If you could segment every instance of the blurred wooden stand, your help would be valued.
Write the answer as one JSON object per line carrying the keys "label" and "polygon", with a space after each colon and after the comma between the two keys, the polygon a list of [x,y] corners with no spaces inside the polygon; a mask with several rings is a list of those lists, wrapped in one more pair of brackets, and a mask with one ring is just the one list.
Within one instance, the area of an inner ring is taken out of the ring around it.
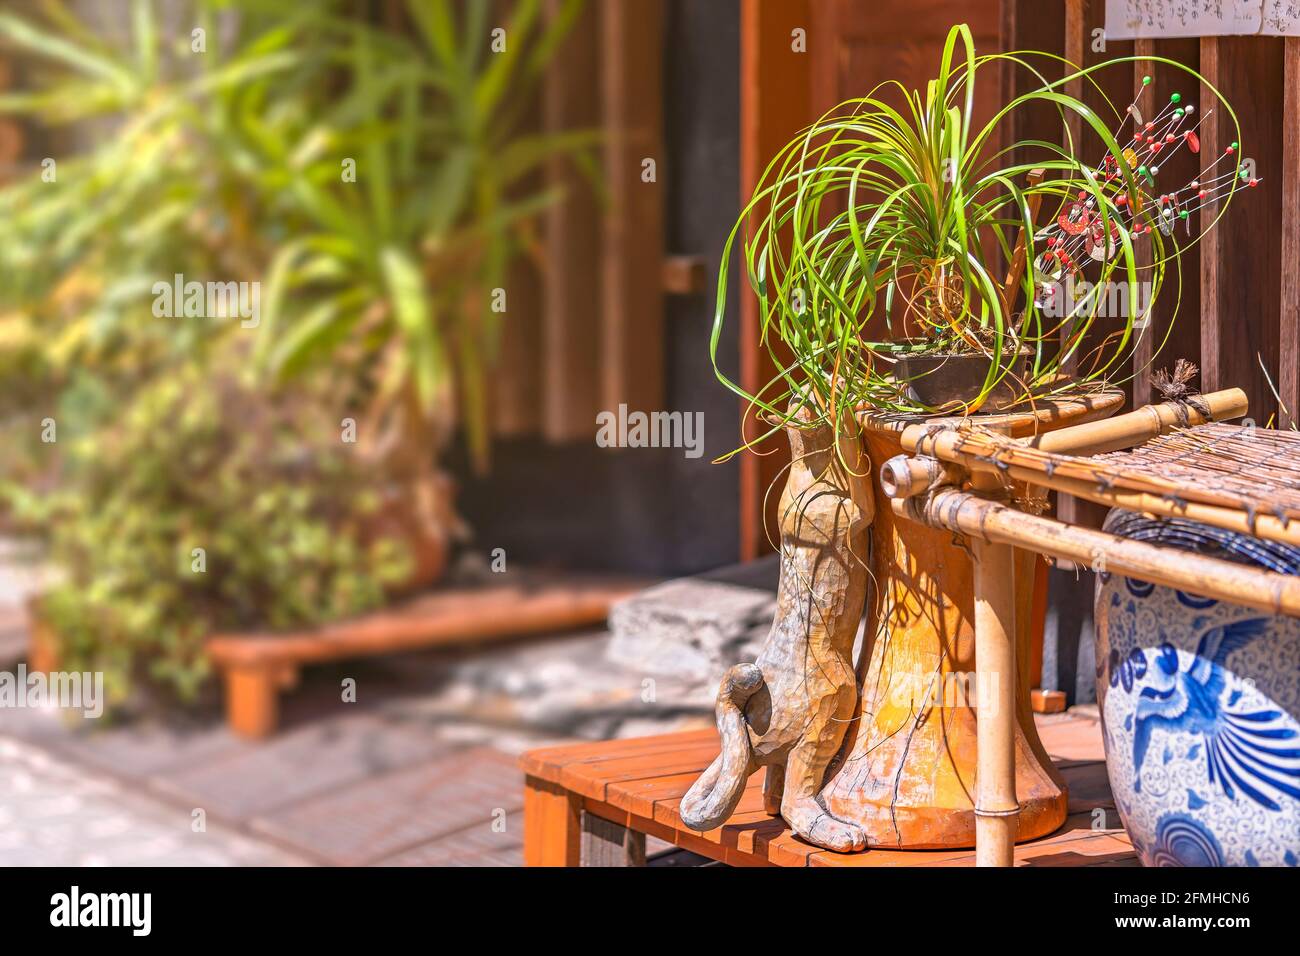
{"label": "blurred wooden stand", "polygon": [[363,617],[297,633],[216,635],[207,642],[208,656],[223,679],[227,722],[236,735],[256,739],[272,734],[278,723],[278,694],[296,686],[301,666],[327,661],[410,651],[597,625],[604,621],[613,602],[638,591],[646,583],[598,578],[528,576],[516,571],[511,578],[524,577],[523,583],[438,590]]}

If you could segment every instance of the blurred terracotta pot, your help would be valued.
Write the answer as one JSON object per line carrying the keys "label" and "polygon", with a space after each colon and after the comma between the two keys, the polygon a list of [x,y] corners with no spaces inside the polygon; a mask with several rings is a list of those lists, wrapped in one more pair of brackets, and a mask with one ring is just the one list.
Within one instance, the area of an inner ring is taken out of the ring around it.
{"label": "blurred terracotta pot", "polygon": [[388,588],[390,595],[398,596],[425,589],[438,582],[444,575],[447,568],[451,543],[460,528],[460,520],[454,510],[455,485],[446,475],[430,475],[387,486],[381,493],[381,505],[370,519],[364,532],[365,538],[371,541],[386,537],[402,542],[408,550],[413,565],[406,579]]}
{"label": "blurred terracotta pot", "polygon": [[26,602],[29,639],[27,659],[27,667],[30,672],[51,673],[61,671],[61,653],[57,635],[42,611],[39,597],[29,597]]}

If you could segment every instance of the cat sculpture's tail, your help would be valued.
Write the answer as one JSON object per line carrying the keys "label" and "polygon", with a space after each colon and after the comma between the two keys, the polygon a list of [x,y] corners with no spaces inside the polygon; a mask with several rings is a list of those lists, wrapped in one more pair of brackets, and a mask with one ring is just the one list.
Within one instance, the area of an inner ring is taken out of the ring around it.
{"label": "cat sculpture's tail", "polygon": [[721,741],[721,753],[682,798],[679,810],[683,823],[697,831],[708,831],[724,823],[733,813],[745,789],[748,777],[755,770],[753,753],[744,714],[745,703],[760,689],[764,681],[761,669],[754,663],[742,663],[729,668],[719,686],[716,708],[716,719]]}

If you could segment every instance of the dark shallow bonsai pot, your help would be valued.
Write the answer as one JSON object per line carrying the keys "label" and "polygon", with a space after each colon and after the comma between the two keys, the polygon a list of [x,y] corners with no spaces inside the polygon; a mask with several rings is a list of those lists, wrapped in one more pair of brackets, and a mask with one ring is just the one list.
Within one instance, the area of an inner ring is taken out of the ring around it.
{"label": "dark shallow bonsai pot", "polygon": [[[980,353],[928,353],[918,352],[899,355],[895,369],[897,378],[905,383],[908,397],[915,402],[935,409],[956,404],[966,405],[975,400],[982,390],[992,363],[991,357]],[[1006,373],[995,385],[978,410],[984,412],[999,411],[1016,405],[1025,397],[1034,353],[1026,350],[1014,355],[1004,355],[1001,360]]]}

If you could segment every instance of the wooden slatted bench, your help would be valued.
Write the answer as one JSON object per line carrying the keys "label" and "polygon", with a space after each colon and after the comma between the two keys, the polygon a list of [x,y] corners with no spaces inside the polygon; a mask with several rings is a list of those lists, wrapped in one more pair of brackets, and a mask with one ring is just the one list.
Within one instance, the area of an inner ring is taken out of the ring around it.
{"label": "wooden slatted bench", "polygon": [[333,660],[409,651],[464,642],[565,630],[601,624],[613,602],[644,588],[646,582],[567,576],[558,580],[533,576],[519,583],[455,589],[431,593],[359,618],[299,633],[244,634],[215,636],[206,643],[207,655],[223,679],[227,720],[232,732],[254,739],[270,735],[278,723],[278,693],[295,686],[301,666]]}
{"label": "wooden slatted bench", "polygon": [[[525,774],[525,864],[530,866],[637,865],[644,860],[644,839],[648,835],[716,861],[739,866],[974,866],[974,849],[911,851],[875,849],[855,854],[841,854],[811,846],[792,834],[781,819],[764,813],[760,773],[753,775],[734,816],[720,828],[701,834],[684,827],[676,809],[682,795],[718,753],[717,733],[711,729],[640,738],[558,746],[530,751],[519,759]],[[1101,739],[1095,721],[1066,714],[1040,719],[1039,730],[1045,746],[1070,787],[1070,814],[1064,826],[1053,835],[1016,847],[1016,865],[1137,866],[1136,857],[1115,811],[1105,779]]]}

